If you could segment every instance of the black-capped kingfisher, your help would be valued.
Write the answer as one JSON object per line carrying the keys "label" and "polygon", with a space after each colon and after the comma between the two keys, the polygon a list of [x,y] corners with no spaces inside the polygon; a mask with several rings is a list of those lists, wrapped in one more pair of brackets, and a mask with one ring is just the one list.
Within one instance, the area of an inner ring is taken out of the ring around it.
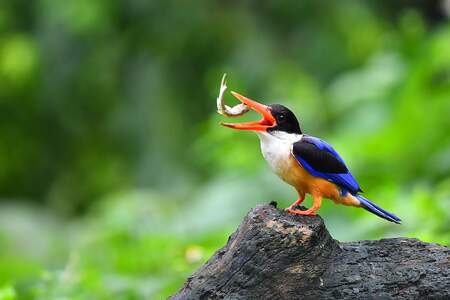
{"label": "black-capped kingfisher", "polygon": [[[262,115],[262,119],[254,122],[236,123],[222,123],[222,125],[236,129],[253,131],[259,136],[263,156],[273,170],[281,179],[294,187],[298,193],[298,199],[286,210],[291,213],[301,215],[315,215],[322,203],[322,198],[328,198],[339,204],[350,206],[361,207],[374,214],[391,222],[400,223],[401,219],[395,215],[381,208],[361,195],[362,190],[342,159],[336,151],[326,142],[316,137],[310,136],[302,133],[297,118],[288,108],[280,104],[264,105],[239,94],[235,92],[231,92],[233,96],[252,109]],[[305,194],[309,194],[313,197],[312,207],[304,211],[296,208],[305,198]]]}

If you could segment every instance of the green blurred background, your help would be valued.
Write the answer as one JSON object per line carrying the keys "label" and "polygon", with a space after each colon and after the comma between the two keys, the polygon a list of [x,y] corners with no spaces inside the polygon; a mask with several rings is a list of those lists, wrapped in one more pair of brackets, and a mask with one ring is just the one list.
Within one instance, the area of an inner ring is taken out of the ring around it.
{"label": "green blurred background", "polygon": [[[320,212],[333,236],[341,241],[403,236],[450,245],[450,1],[264,1],[66,0],[8,0],[0,3],[0,299],[161,299],[178,290],[185,278],[225,242],[248,210],[258,204],[275,200],[284,208],[296,199],[296,192],[270,172],[259,152],[259,140],[254,134],[234,131],[217,125],[224,117],[215,114],[215,102],[222,73],[229,73],[228,87],[264,103],[282,102],[296,112],[304,131],[327,140],[340,152],[370,199],[403,218],[403,226],[390,223],[362,210],[341,206],[325,201]],[[227,103],[237,103],[227,94]],[[255,119],[254,113],[243,119]]]}

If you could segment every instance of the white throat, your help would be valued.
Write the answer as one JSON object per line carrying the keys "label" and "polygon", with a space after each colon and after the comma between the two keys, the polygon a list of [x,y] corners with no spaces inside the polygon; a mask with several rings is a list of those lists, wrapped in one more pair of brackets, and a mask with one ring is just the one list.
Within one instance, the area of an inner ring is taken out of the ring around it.
{"label": "white throat", "polygon": [[302,135],[300,134],[288,133],[279,131],[275,131],[270,133],[266,132],[257,132],[257,134],[260,139],[261,149],[263,156],[268,163],[272,170],[279,176],[283,178],[282,174],[286,171],[285,168],[289,168],[288,163],[290,160],[293,142],[294,143],[302,139]]}

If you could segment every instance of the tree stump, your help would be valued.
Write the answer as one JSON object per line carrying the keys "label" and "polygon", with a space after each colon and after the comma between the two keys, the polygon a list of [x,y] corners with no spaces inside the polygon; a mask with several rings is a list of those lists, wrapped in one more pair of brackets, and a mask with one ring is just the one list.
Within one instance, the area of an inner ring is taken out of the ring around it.
{"label": "tree stump", "polygon": [[173,295],[171,299],[450,299],[450,249],[441,245],[425,243],[412,238],[399,238],[341,243],[331,237],[320,216],[297,216],[279,210],[272,205],[260,205],[250,211],[238,228],[230,237],[226,246],[216,252],[202,267],[189,277],[180,291]]}

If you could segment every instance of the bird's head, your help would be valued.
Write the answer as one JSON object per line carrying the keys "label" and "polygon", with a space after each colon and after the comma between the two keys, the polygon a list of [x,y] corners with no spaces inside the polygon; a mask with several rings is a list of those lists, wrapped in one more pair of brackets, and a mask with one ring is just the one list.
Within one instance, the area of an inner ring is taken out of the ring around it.
{"label": "bird's head", "polygon": [[220,123],[224,126],[241,130],[249,130],[259,132],[282,132],[290,134],[301,134],[299,123],[293,112],[286,107],[280,104],[264,105],[248,98],[235,92],[231,92],[233,96],[253,110],[262,115],[262,119],[258,121],[241,123]]}

